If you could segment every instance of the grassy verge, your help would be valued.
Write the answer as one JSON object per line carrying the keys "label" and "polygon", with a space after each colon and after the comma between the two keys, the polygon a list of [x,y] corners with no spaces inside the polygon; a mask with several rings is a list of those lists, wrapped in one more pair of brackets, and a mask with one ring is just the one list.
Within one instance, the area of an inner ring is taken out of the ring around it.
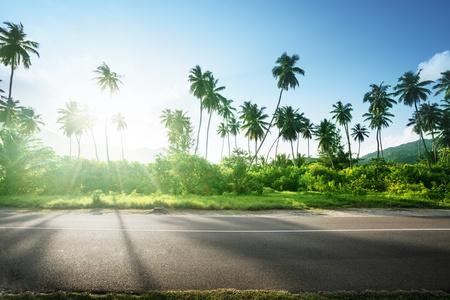
{"label": "grassy verge", "polygon": [[152,195],[124,194],[110,194],[96,193],[92,195],[81,195],[77,196],[65,195],[61,196],[47,195],[16,195],[0,196],[0,208],[36,209],[88,209],[97,208],[120,209],[151,209],[158,207],[181,209],[219,210],[268,210],[273,209],[296,210],[319,209],[360,208],[437,208],[446,209],[450,208],[450,199],[428,199],[417,196],[401,196],[393,194],[381,193],[368,194],[363,196],[347,194],[329,194],[309,192],[296,193],[292,192],[272,192],[259,195],[234,195],[212,196],[182,195],[175,196],[156,194]]}
{"label": "grassy verge", "polygon": [[144,299],[218,299],[228,299],[306,299],[310,300],[329,299],[402,299],[450,299],[450,294],[442,291],[397,291],[393,292],[379,291],[347,292],[334,292],[302,293],[296,294],[285,292],[259,291],[242,291],[227,289],[225,290],[203,291],[155,291],[143,294],[112,294],[98,295],[87,293],[68,293],[62,292],[46,294],[34,293],[12,294],[0,294],[0,300],[18,300],[25,299],[34,300],[40,299],[44,300],[69,299],[85,300],[100,299],[133,299],[137,300]]}

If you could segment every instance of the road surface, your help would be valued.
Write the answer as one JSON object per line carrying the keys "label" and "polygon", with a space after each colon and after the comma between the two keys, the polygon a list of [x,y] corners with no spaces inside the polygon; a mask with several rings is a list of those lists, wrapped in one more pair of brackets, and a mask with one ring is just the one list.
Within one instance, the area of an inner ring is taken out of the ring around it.
{"label": "road surface", "polygon": [[283,290],[294,292],[308,291],[425,289],[450,291],[450,213],[445,212],[439,216],[392,216],[381,213],[367,216],[275,215],[251,216],[213,215],[157,215],[129,214],[122,212],[98,213],[17,213],[10,211],[0,211],[0,291],[20,292],[25,291],[47,292],[57,290],[103,292],[140,292],[150,290],[201,290],[223,288]]}

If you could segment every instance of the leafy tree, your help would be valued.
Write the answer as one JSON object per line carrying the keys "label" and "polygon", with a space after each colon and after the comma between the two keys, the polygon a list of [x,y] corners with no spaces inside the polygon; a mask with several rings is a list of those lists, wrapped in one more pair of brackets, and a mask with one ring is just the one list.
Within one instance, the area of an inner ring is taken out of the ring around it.
{"label": "leafy tree", "polygon": [[435,94],[435,96],[439,95],[441,93],[445,93],[444,98],[444,100],[450,100],[450,70],[448,70],[446,71],[441,73],[442,75],[443,76],[436,81],[438,82],[434,87],[433,85],[433,89],[438,89],[438,90]]}
{"label": "leafy tree", "polygon": [[364,143],[364,139],[369,137],[369,134],[367,128],[359,123],[357,123],[352,129],[352,133],[351,135],[354,139],[354,141],[358,141],[359,146],[358,149],[357,161],[359,160],[360,150],[360,146],[363,141]]}
{"label": "leafy tree", "polygon": [[302,126],[300,118],[298,118],[299,112],[298,114],[298,109],[293,110],[292,106],[285,106],[280,108],[279,112],[278,123],[280,126],[280,133],[283,140],[290,141],[293,160],[295,160],[295,156],[294,151],[293,142],[297,140],[298,136]]}
{"label": "leafy tree", "polygon": [[399,96],[399,102],[403,102],[407,106],[414,106],[416,112],[417,118],[417,124],[419,128],[420,136],[423,143],[430,172],[431,172],[431,164],[424,138],[423,137],[423,131],[421,117],[419,113],[418,104],[422,101],[426,101],[428,96],[432,92],[428,89],[424,87],[432,83],[432,81],[420,81],[420,70],[416,75],[411,71],[403,73],[405,74],[398,79],[398,84],[394,88],[395,92],[394,95]]}
{"label": "leafy tree", "polygon": [[255,157],[256,159],[259,150],[263,144],[267,136],[275,118],[275,116],[278,111],[280,104],[283,91],[291,88],[295,90],[295,87],[299,86],[299,83],[295,75],[304,75],[305,71],[299,67],[295,66],[300,57],[296,54],[290,56],[285,52],[274,62],[277,64],[272,70],[272,74],[277,80],[277,86],[280,90],[280,93],[277,105],[273,116],[258,149],[255,153]]}
{"label": "leafy tree", "polygon": [[332,161],[333,154],[336,150],[336,143],[337,137],[336,126],[332,123],[327,120],[328,119],[323,119],[318,126],[315,127],[314,134],[316,137],[316,141],[320,142],[318,146],[322,153],[328,156],[332,167],[334,168],[333,159]]}
{"label": "leafy tree", "polygon": [[310,152],[309,150],[310,148],[309,142],[312,137],[314,130],[315,127],[313,123],[308,119],[306,119],[303,126],[301,130],[302,137],[308,141],[308,156],[307,161],[309,164]]}
{"label": "leafy tree", "polygon": [[437,130],[437,126],[442,116],[442,111],[439,107],[438,103],[431,103],[429,102],[421,104],[419,113],[421,117],[423,123],[422,127],[424,131],[430,133],[432,137],[432,149],[434,157],[434,162],[437,162],[437,154],[435,134]]}
{"label": "leafy tree", "polygon": [[370,122],[369,128],[377,130],[377,165],[379,160],[380,148],[383,157],[381,131],[383,127],[389,127],[389,122],[393,122],[388,118],[395,116],[387,111],[391,108],[397,103],[394,99],[390,98],[393,94],[387,92],[389,85],[384,85],[383,82],[379,85],[374,84],[370,85],[371,89],[369,92],[364,95],[363,102],[369,102],[369,112],[363,115],[366,119],[364,120]]}
{"label": "leafy tree", "polygon": [[169,109],[165,109],[162,113],[161,118],[161,122],[169,132],[167,133],[169,144],[169,154],[176,154],[181,153],[188,154],[190,150],[193,145],[193,141],[191,135],[193,130],[191,123],[190,118],[186,116],[186,113],[181,110],[177,110],[173,111]]}
{"label": "leafy tree", "polygon": [[268,123],[264,120],[268,118],[268,115],[264,113],[265,107],[258,108],[257,104],[251,104],[251,101],[249,104],[248,110],[243,111],[241,117],[243,118],[243,122],[242,129],[246,130],[245,135],[250,140],[255,140],[255,151],[257,151],[257,143],[258,139],[262,139],[264,136],[264,132],[268,127]]}
{"label": "leafy tree", "polygon": [[203,99],[203,107],[208,110],[209,117],[207,129],[206,147],[205,158],[207,160],[208,150],[209,131],[211,119],[213,112],[218,111],[221,101],[226,99],[219,93],[225,89],[225,86],[218,86],[218,79],[215,79],[212,73],[208,73],[207,80],[205,97]]}
{"label": "leafy tree", "polygon": [[[107,88],[109,89],[110,93],[110,105],[112,101],[112,95],[119,91],[119,83],[123,84],[119,78],[123,77],[122,75],[118,75],[116,72],[112,72],[108,65],[104,62],[95,70],[92,71],[100,76],[93,78],[93,80],[96,80],[102,92]],[[106,148],[107,160],[110,161],[109,153],[108,138],[108,115],[106,111],[105,126],[105,132]]]}
{"label": "leafy tree", "polygon": [[227,132],[228,142],[228,150],[230,156],[231,154],[230,139],[229,135],[230,133],[229,127],[228,129],[229,122],[231,118],[234,118],[234,113],[232,113],[236,111],[236,108],[232,107],[231,104],[234,100],[222,98],[220,104],[219,103],[218,114],[224,119]]}
{"label": "leafy tree", "polygon": [[56,123],[61,124],[60,130],[62,130],[65,136],[69,137],[70,149],[70,157],[72,154],[71,140],[72,136],[76,137],[78,148],[78,158],[80,157],[81,149],[81,137],[85,130],[87,126],[87,119],[82,109],[76,101],[72,101],[68,102],[65,102],[65,108],[61,109],[58,109],[59,116]]}
{"label": "leafy tree", "polygon": [[221,122],[218,127],[217,132],[218,135],[223,139],[222,146],[221,155],[221,159],[223,156],[223,151],[225,139],[226,136],[229,135],[229,130],[228,126],[225,125],[225,123]]}
{"label": "leafy tree", "polygon": [[412,117],[408,119],[407,127],[411,127],[412,125],[412,132],[417,134],[419,136],[418,143],[418,158],[420,161],[421,157],[421,148],[420,144],[421,144],[420,136],[420,132],[417,123],[417,119],[415,111],[412,115]]}
{"label": "leafy tree", "polygon": [[231,120],[230,121],[228,125],[229,129],[229,133],[235,137],[235,148],[237,148],[237,136],[240,132],[241,123],[234,117],[233,117],[229,119]]}
{"label": "leafy tree", "polygon": [[22,106],[19,106],[20,101],[19,100],[15,100],[12,98],[3,98],[0,102],[0,120],[4,125],[4,126],[9,128],[10,127],[14,125],[15,120],[20,113],[22,109]]}
{"label": "leafy tree", "polygon": [[111,122],[116,126],[116,130],[121,133],[120,134],[122,155],[122,159],[123,161],[125,160],[124,153],[123,140],[122,135],[123,131],[127,129],[127,124],[125,120],[125,117],[119,112],[112,116]]}
{"label": "leafy tree", "polygon": [[0,193],[3,194],[15,193],[34,192],[31,178],[34,172],[43,166],[43,162],[48,161],[52,155],[52,151],[48,148],[41,147],[32,136],[23,134],[13,128],[7,128],[0,131]]}
{"label": "leafy tree", "polygon": [[200,118],[199,125],[196,142],[196,145],[194,153],[195,154],[197,153],[201,127],[202,121],[203,103],[203,99],[206,95],[208,82],[211,74],[210,70],[203,73],[200,66],[196,65],[195,67],[191,69],[188,81],[190,82],[190,91],[194,96],[200,100]]}
{"label": "leafy tree", "polygon": [[349,103],[343,105],[342,101],[338,101],[337,103],[333,105],[334,110],[330,112],[333,114],[332,120],[333,119],[335,119],[340,125],[344,126],[348,144],[349,158],[350,164],[350,168],[352,168],[352,156],[350,138],[349,132],[348,125],[352,118],[351,111],[354,110],[350,107],[353,106]]}
{"label": "leafy tree", "polygon": [[11,71],[9,88],[8,99],[12,97],[12,86],[14,72],[22,63],[26,70],[31,66],[31,62],[29,53],[33,53],[39,57],[39,54],[36,49],[40,46],[37,42],[26,40],[26,36],[22,23],[16,24],[8,22],[3,22],[7,27],[6,29],[0,27],[0,61],[6,66],[11,66]]}
{"label": "leafy tree", "polygon": [[36,114],[34,108],[30,107],[24,108],[26,107],[23,107],[18,115],[18,128],[19,126],[21,132],[25,134],[33,134],[41,131],[40,130],[39,125],[44,125],[40,114]]}

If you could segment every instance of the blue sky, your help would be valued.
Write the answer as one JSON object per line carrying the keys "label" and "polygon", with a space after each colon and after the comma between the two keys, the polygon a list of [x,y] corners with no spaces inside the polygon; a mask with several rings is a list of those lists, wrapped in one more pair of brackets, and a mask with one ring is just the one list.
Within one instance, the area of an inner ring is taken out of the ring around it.
{"label": "blue sky", "polygon": [[[0,1],[0,21],[22,22],[29,39],[39,42],[40,59],[33,57],[30,70],[18,69],[14,76],[13,97],[25,105],[33,106],[42,116],[48,130],[61,134],[56,124],[57,110],[70,100],[88,104],[100,116],[96,134],[98,141],[102,139],[102,112],[108,100],[108,94],[101,94],[94,81],[92,71],[104,61],[116,72],[124,75],[120,93],[114,97],[111,112],[121,111],[127,119],[128,129],[124,134],[124,141],[129,148],[159,148],[167,145],[164,129],[159,120],[160,112],[166,108],[186,110],[191,118],[194,126],[198,125],[199,109],[198,100],[189,94],[187,79],[190,69],[198,64],[205,70],[210,70],[226,89],[222,95],[233,100],[236,107],[249,100],[266,107],[268,115],[274,112],[279,92],[271,72],[277,58],[284,52],[301,56],[298,66],[305,70],[305,76],[298,77],[300,86],[283,94],[282,105],[291,105],[302,112],[316,124],[324,118],[331,118],[332,105],[338,101],[352,104],[354,109],[352,125],[363,122],[362,114],[367,111],[367,105],[361,102],[371,83],[395,85],[405,71],[423,69],[423,79],[437,79],[442,71],[450,69],[450,40],[448,30],[448,14],[450,2],[446,0],[416,1],[248,1],[68,1],[50,0]],[[386,148],[417,139],[405,126],[412,113],[412,108],[399,104],[391,111],[395,116],[391,127],[383,131],[383,143]],[[211,125],[209,159],[219,161],[222,142],[215,134],[219,120],[216,116]],[[362,146],[362,154],[376,150],[375,133]],[[1,87],[6,91],[9,78],[9,68],[0,66]],[[202,126],[200,150],[204,154],[206,126]],[[306,141],[301,140],[300,153],[306,154]],[[246,141],[242,136],[237,143],[246,150]],[[111,144],[119,144],[119,140],[112,131]],[[315,156],[317,144],[311,143],[311,153]],[[267,150],[274,138],[269,138],[263,150]],[[281,151],[291,152],[286,142]]]}

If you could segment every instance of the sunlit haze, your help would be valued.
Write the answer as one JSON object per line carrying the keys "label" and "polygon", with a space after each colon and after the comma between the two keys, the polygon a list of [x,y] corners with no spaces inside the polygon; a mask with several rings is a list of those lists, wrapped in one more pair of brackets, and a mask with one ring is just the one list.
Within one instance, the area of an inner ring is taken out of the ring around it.
{"label": "sunlit haze", "polygon": [[[38,42],[40,57],[31,56],[32,65],[29,70],[19,67],[14,74],[13,97],[23,105],[34,107],[45,123],[44,130],[63,136],[56,121],[58,117],[57,110],[64,107],[64,102],[73,101],[88,105],[98,119],[94,132],[99,144],[99,156],[104,159],[104,117],[120,111],[125,117],[129,128],[122,133],[126,149],[168,147],[166,132],[159,119],[163,109],[183,109],[191,119],[196,134],[199,118],[199,100],[189,93],[188,77],[190,69],[196,65],[211,71],[225,89],[221,95],[234,101],[233,106],[237,108],[248,100],[266,107],[266,114],[273,115],[278,100],[279,90],[271,72],[276,60],[283,52],[300,55],[297,65],[305,71],[305,76],[298,75],[299,86],[294,90],[285,91],[280,105],[291,105],[316,124],[324,118],[331,119],[332,105],[339,101],[353,105],[351,126],[364,120],[362,115],[367,112],[368,104],[362,102],[364,94],[370,90],[370,85],[383,83],[394,86],[405,71],[424,69],[421,74],[423,80],[436,80],[443,71],[450,69],[450,42],[448,30],[449,0],[416,1],[412,0],[342,1],[140,1],[120,1],[0,0],[0,22],[23,23],[28,39]],[[384,149],[419,139],[406,125],[414,109],[398,103],[393,109],[393,124],[382,132]],[[121,77],[120,92],[113,95],[110,107],[108,90],[102,93],[96,84],[94,70],[104,62]],[[211,124],[208,159],[216,163],[220,160],[222,140],[216,133],[221,118],[214,114]],[[375,131],[370,131],[370,138],[361,145],[361,155],[376,151]],[[7,91],[9,82],[10,68],[0,65],[0,88]],[[204,156],[206,141],[206,122],[204,121],[200,138],[199,153]],[[110,145],[120,147],[120,137],[110,125]],[[266,153],[275,138],[274,133],[264,144],[261,152]],[[238,146],[247,149],[247,141],[242,132],[238,138]],[[300,154],[307,155],[307,140],[300,140]],[[281,141],[279,151],[290,153],[290,144]],[[317,142],[311,141],[311,156],[317,156]],[[81,152],[82,157],[92,158],[93,154],[86,149]],[[91,137],[84,134],[82,143],[91,144]],[[69,141],[64,137],[64,148],[68,155]],[[432,103],[442,99],[430,97]],[[353,149],[357,149],[357,142],[352,142]],[[112,157],[119,158],[120,153],[114,153]]]}

